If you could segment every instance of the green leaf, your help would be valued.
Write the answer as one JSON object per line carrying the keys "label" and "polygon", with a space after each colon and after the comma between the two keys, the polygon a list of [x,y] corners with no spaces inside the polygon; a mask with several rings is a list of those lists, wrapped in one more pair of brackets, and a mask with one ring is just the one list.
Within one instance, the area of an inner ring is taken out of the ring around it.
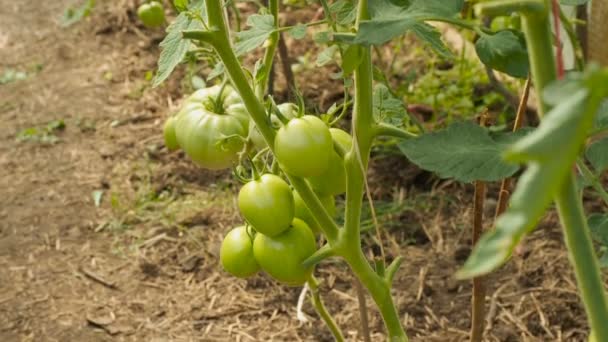
{"label": "green leaf", "polygon": [[563,5],[574,6],[583,5],[589,2],[591,0],[559,0],[560,4]]}
{"label": "green leaf", "polygon": [[321,31],[323,32],[318,32],[313,35],[313,41],[317,44],[325,44],[331,42],[332,38],[331,37],[331,32],[327,31]]}
{"label": "green leaf", "polygon": [[78,22],[84,18],[90,15],[91,10],[95,7],[95,0],[86,0],[79,6],[75,8],[71,7],[65,11],[60,23],[62,27],[67,27],[72,25]]}
{"label": "green leaf", "polygon": [[356,8],[352,1],[343,0],[339,0],[331,4],[329,8],[330,12],[336,15],[336,22],[341,25],[346,26],[353,24],[356,18]]}
{"label": "green leaf", "polygon": [[208,82],[217,77],[223,74],[225,70],[224,65],[223,63],[219,62],[214,66],[214,67],[211,72],[207,75],[207,82]]}
{"label": "green leaf", "polygon": [[371,20],[361,22],[354,43],[366,45],[379,45],[384,43],[395,37],[405,33],[410,30],[413,30],[417,37],[428,43],[442,54],[446,54],[447,49],[441,41],[438,34],[435,29],[425,24],[424,21],[443,17],[451,18],[457,15],[460,11],[464,2],[463,0],[413,0],[409,1],[401,0],[373,0],[369,2],[369,8],[371,16]]}
{"label": "green leaf", "polygon": [[599,260],[599,264],[601,268],[608,268],[608,251],[604,251],[603,254]]}
{"label": "green leaf", "polygon": [[414,33],[420,40],[428,45],[437,53],[441,56],[445,58],[453,58],[453,54],[447,47],[441,39],[441,35],[439,31],[432,26],[425,23],[416,23],[411,29]]}
{"label": "green leaf", "polygon": [[332,45],[325,49],[320,52],[317,57],[316,62],[316,66],[320,67],[325,65],[335,60],[334,56],[340,48],[336,45]]}
{"label": "green leaf", "polygon": [[287,31],[289,35],[290,35],[295,39],[297,40],[302,39],[306,36],[307,26],[303,24],[299,24],[295,26],[294,26]]}
{"label": "green leaf", "polygon": [[479,58],[483,63],[491,68],[505,73],[512,76],[522,78],[526,78],[529,71],[528,54],[526,48],[524,37],[519,32],[512,30],[503,30],[491,35],[487,34],[482,35],[475,44],[476,51]]}
{"label": "green leaf", "polygon": [[402,101],[394,96],[385,84],[379,83],[374,87],[373,100],[375,118],[379,121],[383,121],[398,124],[407,114],[406,110]]}
{"label": "green leaf", "polygon": [[608,92],[605,85],[608,81],[608,76],[600,72],[590,72],[579,89],[575,89],[549,112],[536,130],[519,140],[508,149],[504,156],[509,160],[527,163],[528,167],[519,180],[511,198],[509,209],[497,219],[495,228],[482,236],[462,269],[456,275],[460,278],[469,278],[485,274],[495,269],[508,260],[517,244],[529,233],[533,230],[568,175],[572,172],[572,168],[586,139],[588,131],[592,128],[594,117],[602,99]]}
{"label": "green leaf", "polygon": [[608,169],[608,136],[607,136],[591,144],[587,149],[585,154],[586,158],[590,161],[593,166],[598,174],[603,172],[604,170]]}
{"label": "green leaf", "polygon": [[406,140],[400,143],[399,147],[408,159],[423,169],[437,173],[440,178],[453,178],[462,182],[471,182],[476,180],[489,181],[495,181],[503,179],[512,175],[519,169],[518,165],[504,163],[501,155],[506,146],[504,136],[497,138],[490,135],[487,129],[470,122],[460,122],[450,125],[447,129],[422,135],[416,139]]}
{"label": "green leaf", "polygon": [[605,99],[602,103],[598,111],[595,122],[595,128],[599,129],[608,128],[608,99]]}
{"label": "green leaf", "polygon": [[194,29],[202,29],[203,25],[199,20],[192,19],[191,14],[199,15],[204,19],[207,17],[204,9],[204,2],[201,0],[195,0],[192,5],[191,12],[183,12],[179,14],[173,23],[171,23],[167,29],[167,35],[160,44],[161,49],[162,49],[158,63],[158,70],[152,82],[152,86],[155,87],[162,83],[172,73],[176,66],[182,62],[191,45],[191,41],[182,37],[182,31]]}
{"label": "green leaf", "polygon": [[235,46],[235,53],[240,56],[262,45],[269,37],[272,32],[276,30],[274,23],[274,16],[267,14],[262,15],[260,14],[253,14],[247,18],[247,25],[252,27],[248,30],[242,31],[237,33],[236,36],[238,40]]}
{"label": "green leaf", "polygon": [[174,7],[176,8],[178,12],[182,12],[186,10],[187,10],[188,6],[189,0],[173,0]]}
{"label": "green leaf", "polygon": [[588,216],[587,222],[593,238],[595,240],[603,246],[608,247],[608,214],[603,214],[595,213]]}

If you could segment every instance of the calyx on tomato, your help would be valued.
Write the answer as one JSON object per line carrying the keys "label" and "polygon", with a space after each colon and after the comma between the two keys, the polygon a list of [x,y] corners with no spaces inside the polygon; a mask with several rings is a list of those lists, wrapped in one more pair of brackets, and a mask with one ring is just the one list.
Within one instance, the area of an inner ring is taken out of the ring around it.
{"label": "calyx on tomato", "polygon": [[305,267],[301,264],[316,251],[315,236],[305,222],[299,219],[295,218],[292,223],[290,228],[278,236],[271,237],[258,233],[255,237],[253,245],[253,252],[256,260],[263,270],[275,279],[285,284],[292,286],[298,286],[306,282],[312,273],[313,267]]}
{"label": "calyx on tomato", "polygon": [[254,257],[253,252],[253,246],[252,237],[248,234],[246,226],[240,226],[231,230],[225,237],[222,242],[220,250],[220,261],[224,269],[231,274],[237,277],[244,278],[252,275],[259,271],[260,267]]}
{"label": "calyx on tomato", "polygon": [[333,143],[329,129],[323,121],[316,116],[306,115],[302,117],[290,120],[288,123],[279,129],[275,138],[274,147],[275,156],[284,171],[295,176],[306,177],[318,176],[327,170],[333,150]]}
{"label": "calyx on tomato", "polygon": [[[255,121],[251,120],[249,130],[249,138],[253,143],[257,150],[261,150],[267,146],[266,142],[261,134],[255,125]],[[277,105],[277,107],[283,116],[288,119],[292,119],[297,117],[298,109],[297,105],[290,103],[284,103]],[[274,114],[270,115],[271,121],[271,125],[276,128],[280,127],[282,124],[278,117]]]}
{"label": "calyx on tomato", "polygon": [[187,155],[199,166],[210,169],[222,169],[230,167],[235,164],[238,158],[238,153],[243,150],[244,139],[247,135],[249,118],[244,106],[239,101],[240,99],[229,86],[223,89],[219,85],[199,90],[186,99],[181,110],[177,116],[175,127],[177,141]]}
{"label": "calyx on tomato", "polygon": [[280,234],[289,228],[294,216],[294,199],[289,185],[280,177],[272,174],[264,174],[259,179],[251,181],[244,185],[241,189],[238,196],[238,205],[241,213],[246,220],[254,227],[257,232],[270,236],[275,236]]}

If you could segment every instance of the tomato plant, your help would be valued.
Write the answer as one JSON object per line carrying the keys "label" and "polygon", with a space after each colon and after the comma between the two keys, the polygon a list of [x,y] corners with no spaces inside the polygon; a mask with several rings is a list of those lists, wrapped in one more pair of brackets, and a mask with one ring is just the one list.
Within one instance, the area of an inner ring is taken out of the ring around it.
{"label": "tomato plant", "polygon": [[144,3],[137,8],[137,14],[139,18],[145,26],[152,28],[162,26],[165,21],[165,16],[163,7],[161,3],[157,1],[150,1],[152,2]]}
{"label": "tomato plant", "polygon": [[253,238],[248,232],[246,226],[240,226],[235,228],[234,228],[227,234],[222,242],[220,250],[220,260],[223,267],[226,271],[235,276],[243,278],[248,277],[258,272],[260,268],[253,254]]}
{"label": "tomato plant", "polygon": [[[161,83],[191,50],[208,53],[207,60],[217,61],[213,76],[224,76],[220,85],[200,90],[187,99],[176,118],[175,131],[179,146],[198,164],[211,170],[234,166],[238,179],[245,180],[243,169],[255,175],[241,190],[238,203],[243,217],[256,231],[252,252],[259,266],[274,279],[289,285],[307,284],[314,291],[312,302],[337,341],[345,338],[321,303],[314,274],[315,265],[327,258],[342,258],[371,296],[382,316],[389,341],[409,341],[392,298],[391,284],[403,258],[397,257],[387,266],[384,253],[374,260],[368,260],[361,239],[362,198],[371,199],[366,176],[373,145],[383,139],[394,139],[408,160],[440,177],[475,184],[477,214],[484,182],[507,181],[520,170],[520,164],[527,164],[508,204],[502,199],[504,211],[496,220],[494,228],[479,239],[468,261],[456,275],[461,279],[474,278],[473,306],[471,340],[482,341],[484,299],[478,291],[481,277],[506,262],[519,241],[533,230],[550,203],[555,201],[591,328],[599,341],[608,341],[608,305],[572,168],[575,163],[583,175],[591,173],[579,156],[589,138],[607,129],[594,118],[608,92],[608,70],[595,68],[581,69],[562,81],[564,69],[560,53],[553,54],[550,12],[557,24],[556,0],[507,0],[476,3],[474,12],[492,17],[511,16],[508,22],[496,22],[493,29],[462,15],[464,0],[423,0],[401,1],[383,0],[329,3],[321,0],[324,20],[287,27],[279,26],[279,0],[269,0],[268,6],[247,19],[248,30],[230,30],[224,0],[195,1],[175,19],[164,42],[155,83]],[[431,132],[419,121],[415,131],[404,125],[405,120],[415,121],[392,90],[387,78],[372,62],[372,49],[411,32],[441,56],[453,59],[453,52],[442,42],[440,33],[426,21],[441,22],[474,32],[477,57],[489,69],[517,78],[531,78],[538,94],[538,110],[543,122],[534,131],[510,133],[467,122],[457,122],[442,130]],[[340,72],[330,76],[344,80],[345,101],[323,115],[303,115],[303,105],[295,112],[276,106],[272,94],[267,94],[270,75],[281,32],[287,31],[295,37],[305,36],[307,27],[325,25],[323,43],[328,45],[319,60],[338,64]],[[333,195],[345,193],[344,224],[339,227],[334,218]],[[243,66],[240,57],[261,46],[265,52],[252,70]],[[600,173],[608,163],[595,148],[589,148],[587,157]],[[349,117],[352,136],[331,126]],[[317,250],[313,230],[318,230],[325,244]],[[608,203],[608,194],[596,180],[594,188]],[[603,217],[593,216],[595,224],[603,224]],[[472,230],[477,241],[479,229]],[[473,226],[480,227],[480,219]]]}

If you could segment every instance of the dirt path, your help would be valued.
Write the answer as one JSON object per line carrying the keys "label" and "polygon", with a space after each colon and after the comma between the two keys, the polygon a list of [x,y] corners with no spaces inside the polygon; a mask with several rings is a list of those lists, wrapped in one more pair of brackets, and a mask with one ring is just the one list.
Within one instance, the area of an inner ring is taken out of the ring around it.
{"label": "dirt path", "polygon": [[[308,304],[305,308],[312,322],[302,324],[295,319],[295,304],[300,289],[281,287],[262,275],[243,282],[228,276],[217,268],[217,251],[222,236],[238,219],[234,204],[235,185],[224,175],[199,170],[178,154],[169,154],[163,147],[159,129],[172,103],[181,97],[179,76],[160,89],[149,89],[145,73],[154,69],[162,32],[146,31],[133,23],[130,0],[98,5],[91,18],[65,29],[57,23],[71,0],[41,2],[34,7],[22,2],[0,0],[0,74],[9,68],[26,72],[27,78],[0,86],[0,341],[331,341]],[[404,228],[393,235],[398,249],[389,249],[389,254],[404,254],[407,260],[396,281],[397,304],[413,341],[466,341],[470,285],[456,282],[450,277],[467,256],[465,228],[470,212],[461,206],[469,199],[466,189],[453,195],[432,194],[410,200],[421,211],[399,218]],[[582,340],[586,333],[585,322],[553,214],[545,224],[546,229],[533,236],[526,254],[493,277],[490,296],[500,289],[494,299],[491,341]],[[349,274],[343,264],[328,262],[318,272],[329,307],[352,341],[360,340],[357,306]],[[59,141],[51,144],[31,135],[23,142],[16,138],[24,129],[43,128],[55,119],[65,122],[65,128],[50,133]],[[382,340],[382,323],[369,302],[374,341]],[[94,201],[93,192],[102,194],[99,208]]]}

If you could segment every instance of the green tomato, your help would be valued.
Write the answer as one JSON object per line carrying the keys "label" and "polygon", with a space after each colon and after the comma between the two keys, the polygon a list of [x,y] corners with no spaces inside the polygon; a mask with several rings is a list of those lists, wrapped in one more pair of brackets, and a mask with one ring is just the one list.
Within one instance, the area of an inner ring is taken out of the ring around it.
{"label": "green tomato", "polygon": [[[261,150],[267,146],[266,142],[261,134],[255,125],[255,121],[251,120],[249,130],[249,138],[253,143],[257,150]],[[277,105],[277,107],[282,115],[288,119],[292,119],[297,117],[298,109],[297,105],[290,103],[285,103]],[[276,115],[272,114],[271,117],[271,125],[274,127],[281,127],[281,121]]]}
{"label": "green tomato", "polygon": [[145,26],[150,28],[162,26],[165,20],[165,16],[162,4],[157,1],[150,1],[152,2],[142,4],[137,10],[137,14],[139,18]]}
{"label": "green tomato", "polygon": [[295,218],[292,223],[290,228],[278,236],[272,237],[261,234],[256,234],[253,245],[253,253],[256,260],[263,270],[275,279],[285,284],[292,286],[299,286],[306,282],[308,278],[312,273],[313,267],[303,267],[302,262],[312,255],[316,250],[315,236],[305,222],[299,219]]}
{"label": "green tomato", "polygon": [[[308,180],[315,191],[319,193],[333,195],[338,195],[344,193],[346,189],[346,172],[343,160],[338,153],[334,150],[331,157],[328,169],[322,174],[318,176],[309,177]],[[330,131],[333,141],[337,142],[346,151],[350,150],[352,143],[352,137],[345,131],[335,128],[331,128]]]}
{"label": "green tomato", "polygon": [[179,149],[179,145],[177,141],[175,130],[175,123],[176,119],[173,115],[166,120],[163,129],[163,133],[165,145],[167,149],[171,151]]}
{"label": "green tomato", "polygon": [[[311,212],[307,207],[302,199],[295,189],[293,192],[295,211],[295,217],[300,219],[304,221],[315,234],[318,234],[321,230],[318,224],[314,218]],[[335,200],[332,195],[318,195],[319,199],[330,216],[335,216],[336,212]]]}
{"label": "green tomato", "polygon": [[225,270],[234,276],[241,278],[246,278],[258,272],[260,268],[253,254],[253,246],[252,239],[247,232],[247,228],[244,226],[240,226],[233,229],[227,234],[222,242],[220,250],[220,262]]}
{"label": "green tomato", "polygon": [[248,115],[243,105],[238,102],[238,96],[234,95],[232,89],[226,87],[220,97],[220,85],[199,90],[187,98],[177,116],[175,127],[177,142],[191,159],[201,167],[215,170],[229,168],[237,162],[239,152],[243,150],[244,141],[239,137],[246,137],[248,129]]}
{"label": "green tomato", "polygon": [[279,162],[284,171],[295,176],[306,177],[318,176],[324,173],[328,168],[333,150],[333,143],[329,129],[323,121],[317,117],[310,115],[306,115],[302,117],[290,120],[287,124],[279,129],[275,138],[274,147],[275,156]]}
{"label": "green tomato", "polygon": [[238,196],[238,204],[240,211],[243,216],[258,232],[268,236],[276,236],[288,229],[294,217],[294,199],[289,186],[283,179],[278,176],[271,174],[264,174],[258,180],[254,180],[244,185],[241,189]]}

